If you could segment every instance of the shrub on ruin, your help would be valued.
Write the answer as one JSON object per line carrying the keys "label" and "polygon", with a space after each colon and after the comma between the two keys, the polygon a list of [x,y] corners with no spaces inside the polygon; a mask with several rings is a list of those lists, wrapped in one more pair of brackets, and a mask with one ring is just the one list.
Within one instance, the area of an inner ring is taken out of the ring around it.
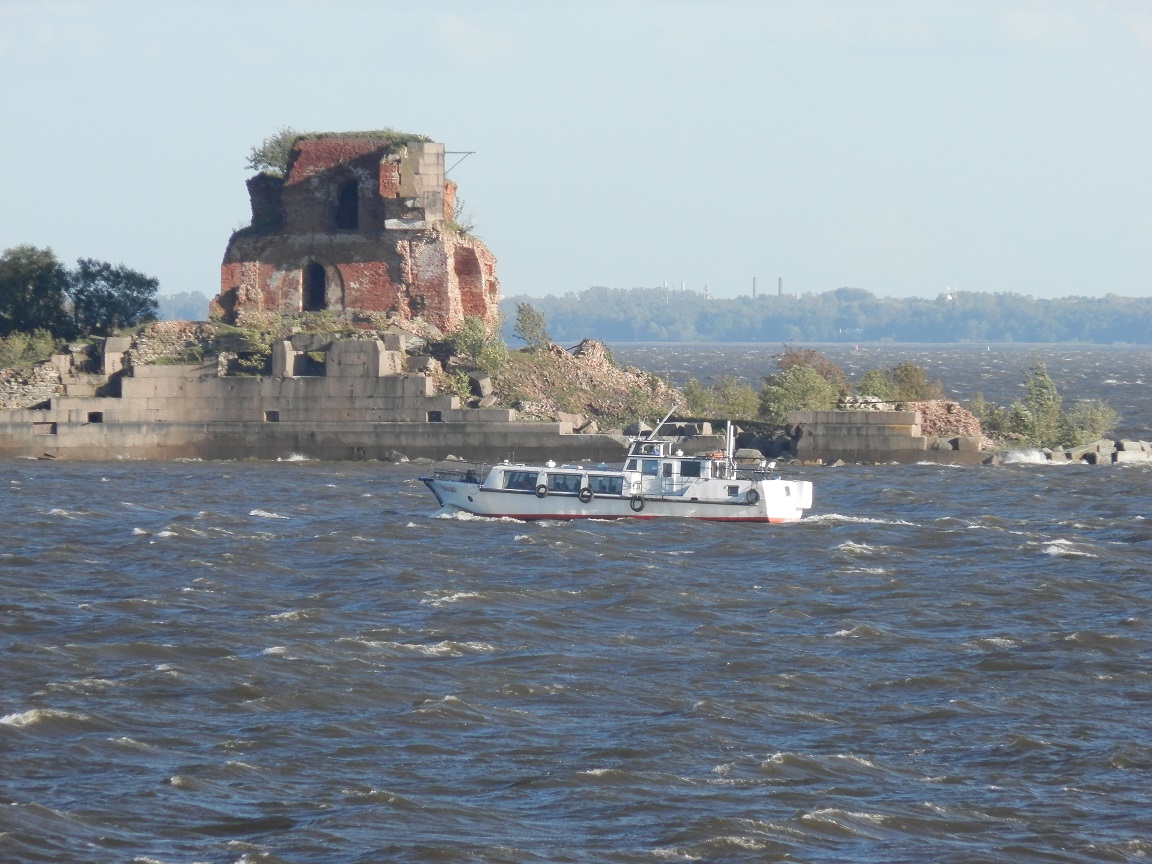
{"label": "shrub on ruin", "polygon": [[886,402],[892,401],[892,388],[889,379],[884,370],[875,369],[865,372],[856,385],[855,389],[858,396],[871,397]]}
{"label": "shrub on ruin", "polygon": [[795,367],[808,367],[835,387],[838,395],[846,395],[851,392],[851,386],[843,370],[835,363],[814,349],[799,348],[785,343],[783,352],[775,358],[779,372],[786,372]]}
{"label": "shrub on ruin", "polygon": [[863,375],[856,386],[857,395],[874,397],[886,402],[894,402],[931,401],[943,398],[943,387],[940,381],[928,379],[923,368],[913,363],[906,362],[885,370],[870,370]]}
{"label": "shrub on ruin", "polygon": [[690,379],[683,389],[685,405],[689,414],[694,417],[714,419],[745,420],[753,420],[759,416],[759,397],[754,388],[741,378],[725,374],[717,377],[713,383],[706,387],[695,379]]}
{"label": "shrub on ruin", "polygon": [[292,148],[300,133],[290,127],[285,126],[251,149],[246,165],[247,169],[276,176],[282,176],[286,174]]}
{"label": "shrub on ruin", "polygon": [[802,410],[834,410],[841,393],[839,387],[810,365],[793,365],[778,373],[764,378],[764,384],[759,397],[759,416],[781,428],[786,424],[788,412]]}
{"label": "shrub on ruin", "polygon": [[450,337],[449,342],[454,354],[465,359],[477,368],[492,373],[499,371],[506,363],[508,358],[508,348],[496,332],[490,332],[481,317],[465,316],[461,327]]}
{"label": "shrub on ruin", "polygon": [[54,335],[43,329],[37,329],[29,333],[15,331],[0,339],[0,368],[17,368],[31,366],[49,359],[56,351],[61,343]]}

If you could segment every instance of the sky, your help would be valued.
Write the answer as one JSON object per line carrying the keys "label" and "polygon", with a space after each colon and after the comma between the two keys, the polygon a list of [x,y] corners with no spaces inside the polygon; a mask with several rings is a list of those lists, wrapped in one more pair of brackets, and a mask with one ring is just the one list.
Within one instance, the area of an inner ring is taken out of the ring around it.
{"label": "sky", "polygon": [[86,256],[125,265],[160,279],[160,293],[218,293],[220,264],[230,233],[250,221],[245,165],[251,149],[278,130],[347,131],[388,127],[429,136],[451,151],[475,151],[449,172],[479,235],[497,257],[502,294],[539,296],[606,287],[682,286],[723,298],[778,290],[819,293],[848,285],[888,297],[933,297],[948,291],[1011,292],[1039,297],[1152,295],[1152,0],[788,0],[681,2],[674,0],[438,0],[434,3],[351,0],[145,0],[0,0],[0,250],[24,243],[51,248],[65,264]]}

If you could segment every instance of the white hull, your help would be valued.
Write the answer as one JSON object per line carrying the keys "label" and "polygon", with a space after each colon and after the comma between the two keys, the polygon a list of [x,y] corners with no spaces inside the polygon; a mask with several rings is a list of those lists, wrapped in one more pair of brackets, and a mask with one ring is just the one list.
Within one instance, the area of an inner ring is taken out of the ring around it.
{"label": "white hull", "polygon": [[[739,495],[708,500],[698,495],[675,494],[595,495],[585,503],[574,493],[549,493],[541,497],[530,491],[484,488],[480,483],[434,478],[422,478],[440,503],[476,515],[527,520],[556,519],[617,519],[626,518],[645,519],[674,517],[706,520],[779,523],[797,521],[812,503],[811,484],[806,481],[768,479],[743,483]],[[758,499],[750,504],[750,497]]]}

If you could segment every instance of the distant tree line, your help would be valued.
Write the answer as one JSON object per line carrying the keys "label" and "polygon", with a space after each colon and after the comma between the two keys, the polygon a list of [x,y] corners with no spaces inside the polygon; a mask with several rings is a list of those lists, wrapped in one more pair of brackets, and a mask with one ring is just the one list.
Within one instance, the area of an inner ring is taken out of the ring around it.
{"label": "distant tree line", "polygon": [[863,289],[841,288],[819,294],[745,296],[732,299],[707,298],[699,292],[657,288],[620,289],[593,287],[577,293],[531,298],[519,296],[505,298],[501,304],[505,321],[513,321],[518,303],[530,302],[543,317],[553,338],[565,345],[589,337],[608,342],[788,342],[1027,343],[1152,344],[1152,297],[1133,298],[1117,296],[1044,299],[1010,293],[955,292],[931,298],[880,298]]}

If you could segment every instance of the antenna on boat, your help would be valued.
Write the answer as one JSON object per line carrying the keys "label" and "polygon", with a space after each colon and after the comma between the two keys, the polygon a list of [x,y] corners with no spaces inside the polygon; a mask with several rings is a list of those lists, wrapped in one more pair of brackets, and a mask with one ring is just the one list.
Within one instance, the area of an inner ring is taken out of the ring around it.
{"label": "antenna on boat", "polygon": [[665,416],[656,426],[653,434],[658,435],[663,426],[677,409],[678,405],[674,404]]}

